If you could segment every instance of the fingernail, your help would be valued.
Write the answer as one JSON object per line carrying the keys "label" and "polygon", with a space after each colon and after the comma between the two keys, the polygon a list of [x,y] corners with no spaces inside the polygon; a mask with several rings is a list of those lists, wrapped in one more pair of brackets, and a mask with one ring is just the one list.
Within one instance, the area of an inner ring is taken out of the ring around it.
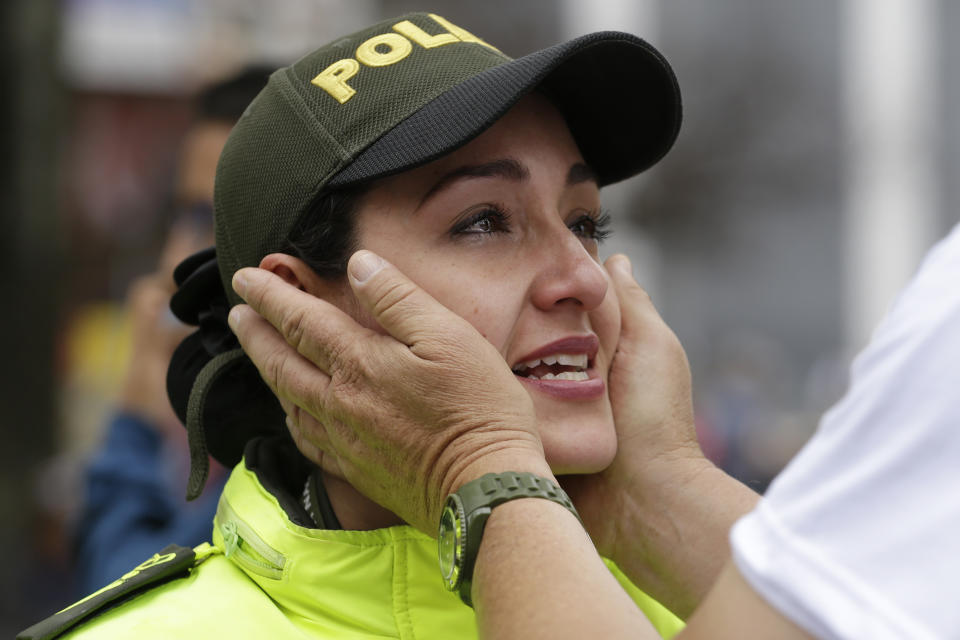
{"label": "fingernail", "polygon": [[632,271],[632,267],[631,263],[629,259],[626,255],[619,254],[615,261],[615,265],[621,272],[623,274],[627,276],[633,277]]}
{"label": "fingernail", "polygon": [[232,286],[235,292],[242,297],[248,285],[248,281],[241,271],[237,271],[233,276],[232,281]]}
{"label": "fingernail", "polygon": [[230,311],[227,318],[229,327],[236,333],[236,326],[238,322],[239,314],[239,305],[235,305]]}
{"label": "fingernail", "polygon": [[384,260],[372,252],[366,251],[358,251],[351,259],[349,265],[350,276],[358,283],[363,283],[381,269],[384,265]]}

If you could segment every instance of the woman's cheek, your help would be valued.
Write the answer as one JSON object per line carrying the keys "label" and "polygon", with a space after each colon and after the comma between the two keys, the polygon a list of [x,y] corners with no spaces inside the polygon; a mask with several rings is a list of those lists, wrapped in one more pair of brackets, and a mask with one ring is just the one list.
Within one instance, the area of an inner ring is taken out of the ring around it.
{"label": "woman's cheek", "polygon": [[600,352],[604,359],[604,375],[611,364],[619,340],[621,329],[621,318],[619,302],[611,282],[603,302],[589,314],[592,328],[600,340]]}
{"label": "woman's cheek", "polygon": [[478,332],[499,350],[503,347],[516,320],[518,305],[511,292],[517,289],[510,284],[491,278],[485,279],[479,276],[475,278],[446,278],[432,290],[427,289],[439,302],[471,324]]}

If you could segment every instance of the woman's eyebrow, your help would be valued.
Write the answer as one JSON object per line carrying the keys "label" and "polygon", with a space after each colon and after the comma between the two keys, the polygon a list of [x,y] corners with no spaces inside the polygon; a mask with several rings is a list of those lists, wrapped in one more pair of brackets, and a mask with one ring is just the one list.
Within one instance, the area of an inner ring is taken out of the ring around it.
{"label": "woman's eyebrow", "polygon": [[[442,176],[428,191],[421,200],[420,207],[438,193],[460,180],[473,178],[490,177],[499,177],[516,181],[523,181],[529,178],[529,171],[526,166],[514,159],[509,157],[475,165],[467,165],[459,167]],[[595,173],[588,165],[581,163],[575,163],[569,169],[566,181],[567,186],[572,186],[585,182],[599,182]]]}
{"label": "woman's eyebrow", "polygon": [[500,177],[515,181],[523,181],[529,178],[529,169],[514,158],[503,158],[480,164],[461,166],[442,176],[429,190],[422,199],[420,203],[421,206],[438,193],[460,180],[483,177]]}
{"label": "woman's eyebrow", "polygon": [[594,171],[587,165],[583,163],[575,163],[570,168],[567,178],[567,186],[571,186],[585,182],[593,182],[599,184],[598,179]]}

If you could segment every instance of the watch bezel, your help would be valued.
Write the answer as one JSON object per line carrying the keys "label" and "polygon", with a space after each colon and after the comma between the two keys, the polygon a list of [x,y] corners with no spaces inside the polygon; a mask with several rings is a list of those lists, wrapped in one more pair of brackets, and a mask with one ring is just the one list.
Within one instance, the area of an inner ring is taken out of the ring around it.
{"label": "watch bezel", "polygon": [[443,570],[445,563],[443,545],[438,545],[440,567],[443,580],[448,590],[456,592],[463,579],[463,566],[465,551],[466,527],[466,515],[463,503],[459,496],[455,494],[450,494],[446,501],[441,515],[438,536],[439,540],[443,538],[448,528],[452,529],[453,541],[448,553],[453,555],[449,560],[450,571],[444,575]]}

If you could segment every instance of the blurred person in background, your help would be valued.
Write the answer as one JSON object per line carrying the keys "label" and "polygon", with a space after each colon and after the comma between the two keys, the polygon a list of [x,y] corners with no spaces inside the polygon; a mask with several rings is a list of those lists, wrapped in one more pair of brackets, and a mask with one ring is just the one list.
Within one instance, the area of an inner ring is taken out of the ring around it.
{"label": "blurred person in background", "polygon": [[233,125],[265,83],[270,70],[252,66],[203,90],[196,98],[196,115],[181,144],[174,188],[174,217],[155,272],[133,282],[125,305],[132,325],[132,347],[119,398],[102,442],[85,473],[85,494],[75,533],[75,549],[79,587],[82,593],[90,593],[120,576],[156,550],[172,543],[194,546],[209,538],[211,521],[225,476],[222,468],[214,464],[213,482],[196,502],[185,502],[185,472],[189,459],[185,432],[171,406],[166,393],[166,373],[172,352],[189,330],[169,312],[169,299],[175,289],[172,270],[179,261],[211,243],[214,180],[218,158]]}

